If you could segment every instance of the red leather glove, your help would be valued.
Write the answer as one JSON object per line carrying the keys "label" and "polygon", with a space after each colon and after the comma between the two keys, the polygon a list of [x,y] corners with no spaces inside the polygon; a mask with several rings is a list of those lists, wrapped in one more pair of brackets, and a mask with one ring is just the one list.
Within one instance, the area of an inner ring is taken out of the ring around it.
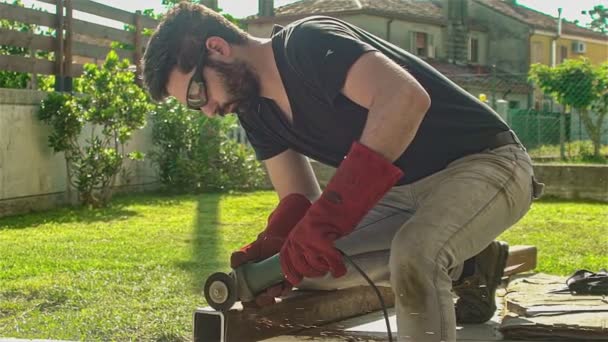
{"label": "red leather glove", "polygon": [[247,262],[255,262],[263,260],[278,253],[290,231],[294,228],[297,223],[305,214],[311,205],[311,202],[304,196],[300,194],[294,193],[283,198],[269,217],[265,230],[260,233],[255,241],[247,245],[232,253],[231,258],[231,266],[233,269]]}
{"label": "red leather glove", "polygon": [[326,187],[320,198],[314,202],[303,218],[290,233],[280,252],[280,260],[282,271],[289,283],[296,285],[301,282],[303,277],[319,277],[325,275],[329,270],[335,278],[342,276],[347,272],[340,253],[334,246],[334,241],[340,237],[349,234],[368,212],[395,183],[404,173],[387,159],[364,145],[354,141],[349,152]]}
{"label": "red leather glove", "polygon": [[[311,205],[311,202],[303,195],[294,193],[283,198],[279,203],[273,212],[269,215],[267,226],[258,236],[256,240],[231,254],[231,266],[233,269],[247,262],[255,262],[263,260],[278,253],[289,233],[303,216]],[[244,306],[263,306],[274,304],[274,298],[285,294],[291,289],[291,285],[285,283],[281,283],[268,289],[260,294],[256,298],[255,303],[243,303]]]}

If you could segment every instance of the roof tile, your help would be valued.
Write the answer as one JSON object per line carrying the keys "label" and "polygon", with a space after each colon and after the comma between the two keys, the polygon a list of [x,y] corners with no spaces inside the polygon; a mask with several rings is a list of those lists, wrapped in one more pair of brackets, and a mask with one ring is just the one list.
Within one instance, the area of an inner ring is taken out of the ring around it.
{"label": "roof tile", "polygon": [[[498,0],[473,0],[478,3],[484,5],[529,25],[535,28],[553,31],[557,30],[557,18],[544,13],[539,12],[521,5],[514,5],[508,1]],[[608,36],[577,25],[573,23],[562,20],[562,32],[567,34],[578,35],[596,38],[608,41]]]}
{"label": "roof tile", "polygon": [[[301,0],[275,9],[275,16],[303,16],[321,14],[357,11],[366,12],[371,12],[389,15],[414,17],[423,20],[444,21],[441,1],[437,0]],[[511,1],[501,0],[472,0],[538,29],[555,30],[557,26],[557,18],[531,9],[521,5],[513,5]],[[571,22],[563,21],[562,27],[563,33],[584,36],[608,41],[608,36],[577,25]],[[247,20],[255,20],[257,16],[252,16]]]}

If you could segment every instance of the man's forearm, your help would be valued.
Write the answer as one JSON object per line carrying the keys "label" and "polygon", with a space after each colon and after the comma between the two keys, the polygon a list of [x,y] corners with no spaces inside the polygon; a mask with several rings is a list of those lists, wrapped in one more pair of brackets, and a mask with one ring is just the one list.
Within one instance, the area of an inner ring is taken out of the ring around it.
{"label": "man's forearm", "polygon": [[321,190],[309,160],[302,155],[292,150],[286,150],[286,151],[268,160],[264,163],[268,172],[271,182],[278,195],[281,199],[292,193],[298,193],[303,195],[311,201],[315,200],[320,196]]}

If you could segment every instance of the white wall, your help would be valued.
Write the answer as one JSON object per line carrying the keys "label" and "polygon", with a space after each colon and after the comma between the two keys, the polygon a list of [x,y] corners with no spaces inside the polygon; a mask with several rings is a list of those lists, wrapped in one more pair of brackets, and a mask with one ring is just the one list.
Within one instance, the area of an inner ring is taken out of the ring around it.
{"label": "white wall", "polygon": [[[63,154],[54,154],[48,143],[50,128],[40,122],[37,117],[37,112],[41,100],[45,98],[46,93],[37,91],[10,89],[0,89],[0,216],[18,213],[36,209],[49,208],[61,204],[65,201],[66,181],[66,168]],[[128,181],[128,187],[140,188],[145,185],[157,185],[157,177],[154,168],[149,161],[138,163],[127,161],[126,166],[131,175]],[[127,147],[127,151],[137,150],[145,153],[149,151],[152,144],[151,128],[148,124],[144,129],[135,133],[132,140]],[[118,178],[118,185],[126,186],[126,183]],[[90,131],[85,128],[88,136]]]}

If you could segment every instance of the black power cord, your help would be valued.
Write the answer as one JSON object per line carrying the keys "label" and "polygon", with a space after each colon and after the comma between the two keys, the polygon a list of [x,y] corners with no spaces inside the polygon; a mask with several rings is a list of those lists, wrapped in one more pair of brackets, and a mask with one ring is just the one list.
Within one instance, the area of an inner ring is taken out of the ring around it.
{"label": "black power cord", "polygon": [[348,256],[342,251],[339,248],[338,250],[347,261],[353,265],[353,266],[363,277],[374,290],[380,302],[384,316],[385,321],[387,329],[388,337],[388,342],[392,342],[392,334],[388,315],[385,303],[378,289],[375,285],[362,269]]}

